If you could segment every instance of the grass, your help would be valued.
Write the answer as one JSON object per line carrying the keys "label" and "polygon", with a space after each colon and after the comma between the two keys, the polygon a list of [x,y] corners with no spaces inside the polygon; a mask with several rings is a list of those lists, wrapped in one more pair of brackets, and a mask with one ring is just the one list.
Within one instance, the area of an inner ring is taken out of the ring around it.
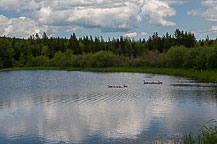
{"label": "grass", "polygon": [[[206,125],[201,128],[199,136],[195,137],[190,133],[189,134],[184,136],[184,144],[217,144],[217,121],[212,119],[213,120],[208,121]],[[208,125],[210,126],[207,126]]]}
{"label": "grass", "polygon": [[175,144],[217,144],[217,121],[213,119],[209,121],[199,130],[199,134],[196,136],[194,136],[190,131],[189,133],[184,135],[184,137],[180,140],[172,140],[168,142],[160,139],[161,140],[158,140],[154,139],[152,143],[155,144],[166,144],[170,143]]}
{"label": "grass", "polygon": [[144,73],[161,74],[177,76],[186,77],[203,82],[213,83],[217,83],[217,69],[209,70],[203,70],[203,71],[191,69],[187,69],[177,68],[178,69],[172,68],[146,68],[140,67],[136,68],[132,67],[116,67],[98,68],[67,68],[49,67],[16,67],[18,68],[14,68],[0,69],[0,71],[22,70],[57,70],[76,71],[83,71],[102,72],[133,72]]}

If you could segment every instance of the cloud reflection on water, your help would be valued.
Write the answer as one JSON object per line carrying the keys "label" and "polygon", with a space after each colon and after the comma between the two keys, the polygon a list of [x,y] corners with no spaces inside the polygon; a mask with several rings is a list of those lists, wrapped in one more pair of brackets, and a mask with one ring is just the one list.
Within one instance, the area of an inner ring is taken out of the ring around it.
{"label": "cloud reflection on water", "polygon": [[[2,99],[0,97],[0,135],[4,135],[9,139],[16,139],[20,137],[27,137],[30,135],[34,135],[46,139],[47,142],[67,142],[80,143],[94,136],[98,136],[104,139],[136,139],[144,137],[144,132],[149,135],[158,136],[162,134],[173,137],[180,134],[187,129],[192,129],[191,125],[200,127],[199,125],[207,121],[207,118],[217,118],[216,102],[215,103],[212,91],[208,88],[198,89],[199,88],[174,87],[167,84],[160,86],[144,86],[122,89],[97,89],[88,91],[88,88],[82,92],[78,92],[74,93],[71,91],[57,93],[47,92],[48,93],[43,92],[37,95],[31,96],[26,95],[14,98]],[[173,77],[166,77],[162,76],[166,83],[174,81]],[[134,79],[132,75],[131,75],[130,79]],[[199,115],[202,111],[204,115]],[[95,86],[91,86],[90,90]],[[204,97],[209,94],[211,96]],[[137,84],[136,82],[130,82],[132,83]]]}

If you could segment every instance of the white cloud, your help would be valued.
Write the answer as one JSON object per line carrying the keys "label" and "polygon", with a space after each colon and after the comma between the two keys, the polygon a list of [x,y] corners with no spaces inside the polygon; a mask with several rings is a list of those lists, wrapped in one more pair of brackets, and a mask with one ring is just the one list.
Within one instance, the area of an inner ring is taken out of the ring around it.
{"label": "white cloud", "polygon": [[132,33],[126,33],[122,36],[131,38],[134,37],[143,37],[147,35],[149,33],[143,32],[139,33],[135,32],[130,32]]}
{"label": "white cloud", "polygon": [[208,34],[209,37],[216,38],[217,30],[217,26],[212,26],[212,27],[208,29],[204,29],[192,31],[192,34],[193,32],[198,39],[203,39],[207,37]]}
{"label": "white cloud", "polygon": [[206,7],[206,10],[202,10],[202,8],[198,9],[190,10],[192,11],[187,12],[187,14],[195,16],[198,15],[202,16],[208,20],[209,21],[217,21],[217,1],[215,0],[206,0],[201,2],[201,6]]}
{"label": "white cloud", "polygon": [[217,31],[217,25],[213,26],[211,28],[212,31]]}
{"label": "white cloud", "polygon": [[39,26],[35,20],[28,18],[25,17],[13,18],[10,19],[2,15],[0,15],[0,24],[1,26],[0,31],[0,35],[11,36],[13,36],[21,38],[26,38],[36,33],[42,33],[47,30],[46,26]]}
{"label": "white cloud", "polygon": [[122,30],[128,30],[139,25],[142,19],[149,15],[150,19],[150,23],[155,25],[168,26],[174,26],[176,23],[165,20],[164,18],[173,16],[176,14],[175,10],[170,7],[169,2],[165,1],[157,0],[128,0],[124,1],[118,0],[117,1],[111,0],[96,0],[70,1],[68,0],[64,1],[60,1],[54,0],[52,1],[42,1],[40,4],[41,8],[38,12],[39,16],[39,21],[45,24],[52,25],[77,25],[82,26],[86,28],[93,27],[100,27],[103,31]]}
{"label": "white cloud", "polygon": [[38,3],[34,0],[1,0],[0,3],[0,9],[3,10],[14,10],[18,11],[23,10],[28,10],[37,9],[39,7]]}
{"label": "white cloud", "polygon": [[188,12],[187,11],[187,15],[191,15],[195,16],[203,14],[202,13],[202,9],[201,8],[199,9],[192,10]]}
{"label": "white cloud", "polygon": [[175,23],[166,19],[172,16],[176,16],[176,12],[171,6],[175,3],[180,3],[175,0],[164,1],[164,0],[105,0],[51,0],[2,0],[0,2],[0,9],[10,11],[15,10],[19,15],[27,17],[35,20],[35,25],[39,24],[44,25],[58,27],[66,27],[92,28],[100,28],[104,32],[112,32],[121,31],[126,32],[131,31],[136,28],[140,25],[142,20],[148,18],[150,24],[162,26],[172,26],[176,25]]}
{"label": "white cloud", "polygon": [[208,0],[210,1],[205,1],[201,2],[202,7],[203,6],[206,6],[207,8],[207,10],[202,13],[202,17],[203,15],[207,20],[212,21],[217,21],[217,1],[213,0]]}
{"label": "white cloud", "polygon": [[124,36],[127,37],[136,37],[138,34],[135,32],[131,32],[133,33],[125,33]]}
{"label": "white cloud", "polygon": [[149,33],[143,32],[140,33],[141,38],[143,36],[145,36]]}
{"label": "white cloud", "polygon": [[147,0],[146,2],[145,0],[142,8],[142,12],[143,16],[144,16],[148,15],[150,18],[150,24],[153,24],[163,26],[173,26],[177,25],[173,22],[165,20],[164,18],[167,17],[175,16],[176,15],[176,11],[170,7],[168,2],[155,0]]}
{"label": "white cloud", "polygon": [[[197,9],[192,10],[186,13],[189,15],[197,16],[201,16],[203,17],[208,21],[212,21],[217,22],[217,1],[215,0],[205,0],[201,2],[201,4],[202,8],[198,9]],[[198,37],[203,38],[207,36],[205,35],[212,35],[216,33],[217,31],[217,25],[216,27],[215,25],[210,28],[205,30],[199,30],[195,31],[195,33]]]}

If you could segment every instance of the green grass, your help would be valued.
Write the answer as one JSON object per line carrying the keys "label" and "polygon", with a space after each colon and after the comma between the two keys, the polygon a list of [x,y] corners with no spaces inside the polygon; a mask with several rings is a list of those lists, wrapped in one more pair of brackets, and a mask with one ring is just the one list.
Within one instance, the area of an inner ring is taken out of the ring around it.
{"label": "green grass", "polygon": [[[217,144],[217,121],[213,119],[209,121],[199,130],[198,135],[194,135],[190,132],[189,132],[183,136],[183,138],[179,140],[170,140],[170,143],[175,144]],[[155,144],[168,144],[167,140],[161,140],[161,138],[157,139],[154,139],[152,143]]]}
{"label": "green grass", "polygon": [[0,71],[22,70],[57,70],[76,71],[83,71],[102,72],[133,72],[144,73],[161,74],[177,76],[186,77],[203,82],[217,83],[217,69],[211,70],[203,70],[203,71],[191,69],[185,69],[177,68],[179,69],[171,68],[144,68],[140,67],[136,68],[130,67],[116,67],[98,68],[67,68],[49,67],[20,67],[16,68],[12,68],[4,69],[0,69]]}
{"label": "green grass", "polygon": [[[217,144],[217,121],[216,121],[212,119],[213,120],[211,120],[204,126],[202,128],[199,135],[195,137],[190,133],[189,134],[184,136],[184,144]],[[210,126],[207,126],[208,125]]]}

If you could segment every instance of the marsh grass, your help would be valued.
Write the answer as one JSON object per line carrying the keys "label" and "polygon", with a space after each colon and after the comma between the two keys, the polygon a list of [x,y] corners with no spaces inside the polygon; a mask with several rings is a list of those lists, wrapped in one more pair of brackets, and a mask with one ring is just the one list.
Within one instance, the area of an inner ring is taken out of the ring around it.
{"label": "marsh grass", "polygon": [[163,140],[162,138],[154,139],[153,140],[152,144],[217,144],[217,121],[213,119],[209,121],[208,121],[199,131],[198,135],[195,135],[191,132],[186,132],[186,133],[182,139],[173,140],[167,141],[169,140]]}
{"label": "marsh grass", "polygon": [[199,135],[195,137],[190,133],[184,136],[184,144],[217,144],[217,121],[213,119],[209,121],[201,128],[200,133]]}

